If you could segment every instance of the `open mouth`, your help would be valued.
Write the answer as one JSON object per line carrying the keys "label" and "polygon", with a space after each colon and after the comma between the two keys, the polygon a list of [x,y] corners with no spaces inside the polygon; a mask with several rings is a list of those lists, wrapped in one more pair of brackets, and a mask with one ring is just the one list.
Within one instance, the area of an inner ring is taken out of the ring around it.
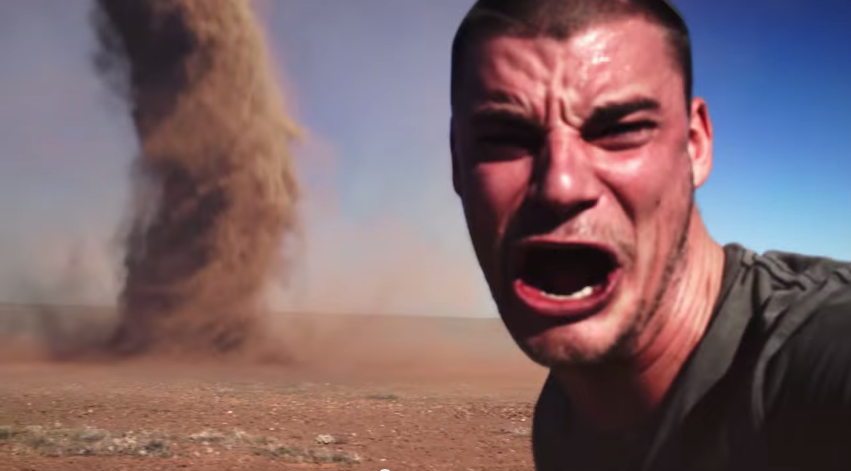
{"label": "open mouth", "polygon": [[571,308],[584,311],[597,307],[608,299],[612,293],[620,268],[617,257],[611,252],[601,247],[591,245],[567,244],[544,244],[528,246],[524,249],[515,266],[515,288],[519,296],[528,303],[543,310],[557,309],[561,311]]}

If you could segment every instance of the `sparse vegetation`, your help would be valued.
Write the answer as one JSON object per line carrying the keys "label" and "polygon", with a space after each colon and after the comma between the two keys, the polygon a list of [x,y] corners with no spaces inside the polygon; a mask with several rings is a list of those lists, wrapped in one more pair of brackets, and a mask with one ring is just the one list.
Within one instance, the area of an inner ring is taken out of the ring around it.
{"label": "sparse vegetation", "polygon": [[285,460],[289,462],[298,463],[325,464],[333,463],[342,464],[356,464],[361,462],[361,457],[356,453],[351,453],[339,451],[288,446],[271,446],[255,451],[256,454]]}
{"label": "sparse vegetation", "polygon": [[[26,427],[0,426],[0,443],[10,444],[12,453],[17,454],[31,453],[49,457],[80,456],[127,456],[164,458],[183,455],[196,456],[234,450],[241,450],[261,456],[297,463],[326,464],[330,463],[345,464],[359,463],[362,459],[357,454],[325,448],[312,448],[284,445],[267,436],[254,436],[240,430],[226,431],[206,430],[186,436],[175,436],[156,431],[122,432],[118,433],[100,429],[87,427],[74,429],[55,427],[30,426]],[[335,440],[327,444],[343,444]]]}
{"label": "sparse vegetation", "polygon": [[327,445],[339,443],[337,439],[331,435],[325,434],[319,434],[315,439],[316,443],[322,445]]}
{"label": "sparse vegetation", "polygon": [[0,426],[0,440],[7,440],[11,438],[15,435],[16,431],[12,427],[8,426]]}
{"label": "sparse vegetation", "polygon": [[372,394],[367,396],[367,399],[387,401],[394,401],[399,399],[398,395],[392,394]]}
{"label": "sparse vegetation", "polygon": [[18,428],[7,426],[0,428],[0,437],[12,444],[12,452],[17,454],[29,452],[51,457],[70,456],[115,456],[168,457],[172,456],[171,437],[161,432],[132,432],[114,433],[104,430],[92,428],[69,429],[34,426]]}
{"label": "sparse vegetation", "polygon": [[500,430],[500,433],[520,437],[531,437],[531,429],[528,427],[512,427],[510,428],[504,428]]}
{"label": "sparse vegetation", "polygon": [[254,436],[240,430],[235,430],[229,433],[211,430],[205,430],[198,433],[193,434],[188,437],[189,441],[206,447],[215,446],[228,450],[248,446],[265,446],[272,442],[271,438],[264,436]]}

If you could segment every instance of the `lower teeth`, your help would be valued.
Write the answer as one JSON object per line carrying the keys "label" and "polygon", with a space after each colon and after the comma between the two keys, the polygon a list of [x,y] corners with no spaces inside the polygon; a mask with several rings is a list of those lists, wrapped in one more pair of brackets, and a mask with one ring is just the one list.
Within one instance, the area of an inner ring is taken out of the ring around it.
{"label": "lower teeth", "polygon": [[560,295],[548,293],[543,293],[548,297],[558,300],[576,300],[586,298],[591,295],[594,291],[594,286],[587,286],[580,290],[569,295]]}

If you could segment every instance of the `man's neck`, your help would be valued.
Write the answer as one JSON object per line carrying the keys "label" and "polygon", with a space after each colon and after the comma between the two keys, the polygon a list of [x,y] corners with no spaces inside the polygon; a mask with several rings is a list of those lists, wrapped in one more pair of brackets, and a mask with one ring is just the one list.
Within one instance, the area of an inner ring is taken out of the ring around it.
{"label": "man's neck", "polygon": [[589,367],[555,371],[555,376],[566,391],[580,416],[593,427],[604,431],[617,432],[633,431],[645,424],[661,403],[682,367],[706,331],[720,291],[724,267],[724,249],[711,239],[699,215],[695,211],[690,228],[685,263],[672,287],[639,338],[630,358]]}

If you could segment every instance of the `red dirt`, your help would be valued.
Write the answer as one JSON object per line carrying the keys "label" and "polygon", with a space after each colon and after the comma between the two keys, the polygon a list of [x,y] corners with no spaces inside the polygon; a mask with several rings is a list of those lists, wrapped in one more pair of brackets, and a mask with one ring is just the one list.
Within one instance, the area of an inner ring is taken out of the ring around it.
{"label": "red dirt", "polygon": [[[179,453],[170,458],[101,456],[47,457],[37,453],[14,453],[11,441],[0,438],[0,471],[11,470],[199,470],[254,470],[349,469],[354,471],[469,470],[532,470],[528,431],[532,407],[546,373],[514,351],[515,347],[504,337],[492,337],[482,331],[464,333],[477,342],[494,344],[490,352],[473,348],[428,352],[426,339],[404,361],[379,363],[363,360],[299,367],[219,365],[180,365],[150,362],[91,364],[9,361],[0,365],[0,426],[56,426],[73,429],[92,427],[118,433],[125,431],[160,431],[184,437],[207,429],[227,432],[238,428],[252,435],[263,435],[285,445],[329,449],[358,454],[363,460],[354,464],[314,465],[295,464],[242,449],[221,450],[199,454]],[[322,433],[345,439],[343,444],[316,445],[316,437]],[[395,320],[391,323],[402,335],[404,321]],[[407,328],[408,332],[425,331],[425,327]]]}

